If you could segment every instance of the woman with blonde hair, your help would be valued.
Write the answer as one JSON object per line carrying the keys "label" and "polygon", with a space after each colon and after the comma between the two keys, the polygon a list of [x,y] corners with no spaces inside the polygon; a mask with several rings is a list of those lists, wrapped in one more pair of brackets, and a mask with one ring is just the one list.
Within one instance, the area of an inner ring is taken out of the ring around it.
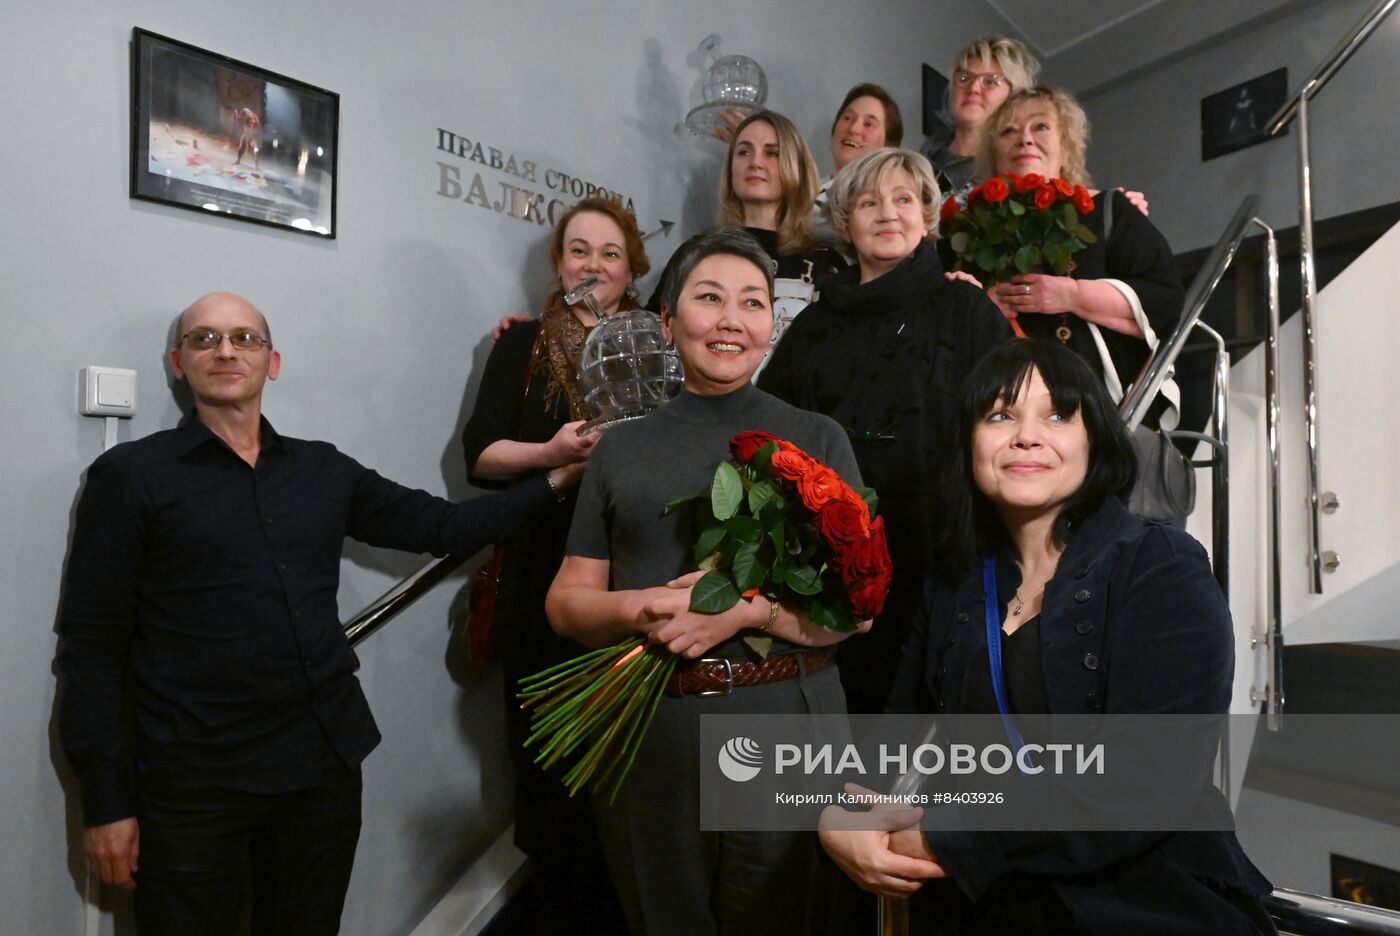
{"label": "woman with blonde hair", "polygon": [[895,573],[889,598],[871,633],[844,644],[839,654],[850,711],[860,713],[880,712],[894,674],[900,646],[919,599],[921,577],[930,557],[929,533],[935,525],[925,487],[945,453],[944,437],[962,378],[982,355],[1011,335],[1010,327],[978,287],[945,279],[932,238],[941,196],[930,165],[922,155],[906,150],[884,148],[864,154],[835,177],[830,190],[832,221],[838,233],[851,244],[859,263],[828,282],[821,296],[788,331],[759,380],[759,387],[790,403],[833,417],[850,435],[863,479],[879,491]]}
{"label": "woman with blonde hair", "polygon": [[737,126],[730,142],[720,181],[720,226],[743,227],[777,263],[774,280],[774,328],[771,342],[775,344],[800,311],[818,298],[823,283],[847,266],[840,254],[814,237],[809,223],[820,180],[816,164],[800,133],[788,118],[767,109],[750,115]]}
{"label": "woman with blonde hair", "polygon": [[[1115,403],[1134,381],[1152,349],[1174,329],[1182,310],[1184,294],[1171,249],[1161,233],[1120,191],[1092,191],[1094,210],[1081,219],[1099,240],[1075,254],[1075,269],[1066,277],[1030,272],[988,289],[992,300],[1030,336],[1057,340],[1075,350],[1105,382]],[[1037,86],[1013,92],[989,120],[979,163],[985,173],[1035,174],[1089,187],[1092,183],[1086,168],[1089,123],[1082,107],[1068,92]],[[1168,404],[1159,401],[1149,413],[1149,425],[1155,427]],[[1173,404],[1180,404],[1174,383],[1163,396]]]}
{"label": "woman with blonde hair", "polygon": [[958,53],[952,66],[949,104],[954,124],[952,139],[940,145],[930,140],[923,151],[934,167],[942,193],[961,198],[974,184],[978,175],[975,160],[983,141],[983,133],[987,120],[1012,91],[1035,85],[1041,65],[1023,43],[1011,38],[993,35],[979,38]]}

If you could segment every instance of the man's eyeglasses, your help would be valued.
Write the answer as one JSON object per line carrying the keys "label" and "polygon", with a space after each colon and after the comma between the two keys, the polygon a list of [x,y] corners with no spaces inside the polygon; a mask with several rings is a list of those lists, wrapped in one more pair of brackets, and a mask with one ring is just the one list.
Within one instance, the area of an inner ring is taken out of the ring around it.
{"label": "man's eyeglasses", "polygon": [[271,341],[251,330],[240,330],[227,335],[208,329],[194,329],[181,336],[181,342],[187,342],[192,350],[212,350],[217,348],[226,336],[233,349],[242,352],[254,352],[271,346]]}
{"label": "man's eyeglasses", "polygon": [[1007,80],[1004,76],[994,73],[983,73],[979,74],[963,71],[957,71],[954,76],[954,84],[961,89],[966,89],[976,82],[980,82],[982,88],[987,91],[994,90]]}

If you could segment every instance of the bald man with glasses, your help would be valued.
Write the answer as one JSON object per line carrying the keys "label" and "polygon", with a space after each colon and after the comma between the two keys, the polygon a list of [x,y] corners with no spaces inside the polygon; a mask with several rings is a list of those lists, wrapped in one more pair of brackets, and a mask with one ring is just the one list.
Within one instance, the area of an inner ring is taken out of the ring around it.
{"label": "bald man with glasses", "polygon": [[507,536],[530,512],[551,502],[572,473],[539,474],[499,494],[457,504],[395,484],[322,442],[282,437],[261,414],[263,390],[281,368],[264,315],[239,295],[213,292],[184,310],[168,357],[174,374],[189,385],[195,409],[178,427],[115,447],[92,463],[79,504],[61,609],[62,741],[81,782],[86,850],[105,883],[134,889],[141,936],[233,934],[246,915],[259,936],[336,934],[360,829],[361,761],[380,741],[341,625],[336,601],[342,545],[347,536],[372,545],[436,554],[469,553]]}

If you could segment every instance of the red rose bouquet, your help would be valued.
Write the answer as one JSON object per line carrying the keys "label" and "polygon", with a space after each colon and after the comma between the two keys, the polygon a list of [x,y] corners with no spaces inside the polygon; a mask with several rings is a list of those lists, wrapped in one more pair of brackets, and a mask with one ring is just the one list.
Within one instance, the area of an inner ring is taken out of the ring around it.
{"label": "red rose bouquet", "polygon": [[1048,179],[1036,174],[1004,174],[993,177],[968,192],[965,209],[950,197],[941,208],[942,230],[958,260],[954,270],[967,271],[989,286],[1025,273],[1040,272],[1067,275],[1074,269],[1073,255],[1097,239],[1079,219],[1093,211],[1093,201],[1087,189],[1058,178]]}
{"label": "red rose bouquet", "polygon": [[786,602],[804,612],[813,622],[831,630],[849,630],[880,612],[889,586],[891,567],[881,518],[872,518],[876,502],[873,490],[854,491],[831,469],[788,442],[764,432],[744,432],[730,440],[735,464],[720,463],[708,493],[682,498],[668,505],[668,510],[693,509],[698,533],[693,556],[706,573],[692,589],[691,609],[699,612],[722,612],[741,600],[762,593],[775,602]]}
{"label": "red rose bouquet", "polygon": [[[881,518],[873,517],[877,499],[873,490],[854,491],[834,471],[790,443],[764,432],[743,432],[730,441],[734,463],[723,462],[717,468],[708,491],[671,501],[666,511],[693,510],[697,534],[692,556],[704,574],[691,590],[690,610],[717,614],[758,593],[800,609],[811,621],[831,630],[850,630],[882,610],[893,573]],[[547,769],[569,758],[573,762],[562,778],[573,795],[587,783],[595,792],[610,787],[614,799],[632,763],[677,659],[664,649],[635,638],[587,654],[520,681],[522,707],[532,708],[532,731],[526,746],[541,745],[536,761]],[[758,655],[766,655],[772,638],[754,635],[743,638]]]}

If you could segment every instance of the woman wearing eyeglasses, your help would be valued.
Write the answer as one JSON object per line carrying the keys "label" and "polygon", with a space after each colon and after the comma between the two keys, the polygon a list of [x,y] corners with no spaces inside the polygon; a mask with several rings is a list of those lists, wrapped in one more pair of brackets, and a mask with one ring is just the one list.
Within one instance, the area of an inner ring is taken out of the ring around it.
{"label": "woman wearing eyeglasses", "polygon": [[951,195],[961,198],[976,182],[975,159],[981,146],[986,123],[990,116],[1014,89],[1035,85],[1040,68],[1039,62],[1020,41],[1000,36],[987,36],[975,41],[960,52],[953,63],[950,102],[955,131],[952,139],[943,145],[927,147],[924,152],[934,167],[939,186],[945,197]]}

